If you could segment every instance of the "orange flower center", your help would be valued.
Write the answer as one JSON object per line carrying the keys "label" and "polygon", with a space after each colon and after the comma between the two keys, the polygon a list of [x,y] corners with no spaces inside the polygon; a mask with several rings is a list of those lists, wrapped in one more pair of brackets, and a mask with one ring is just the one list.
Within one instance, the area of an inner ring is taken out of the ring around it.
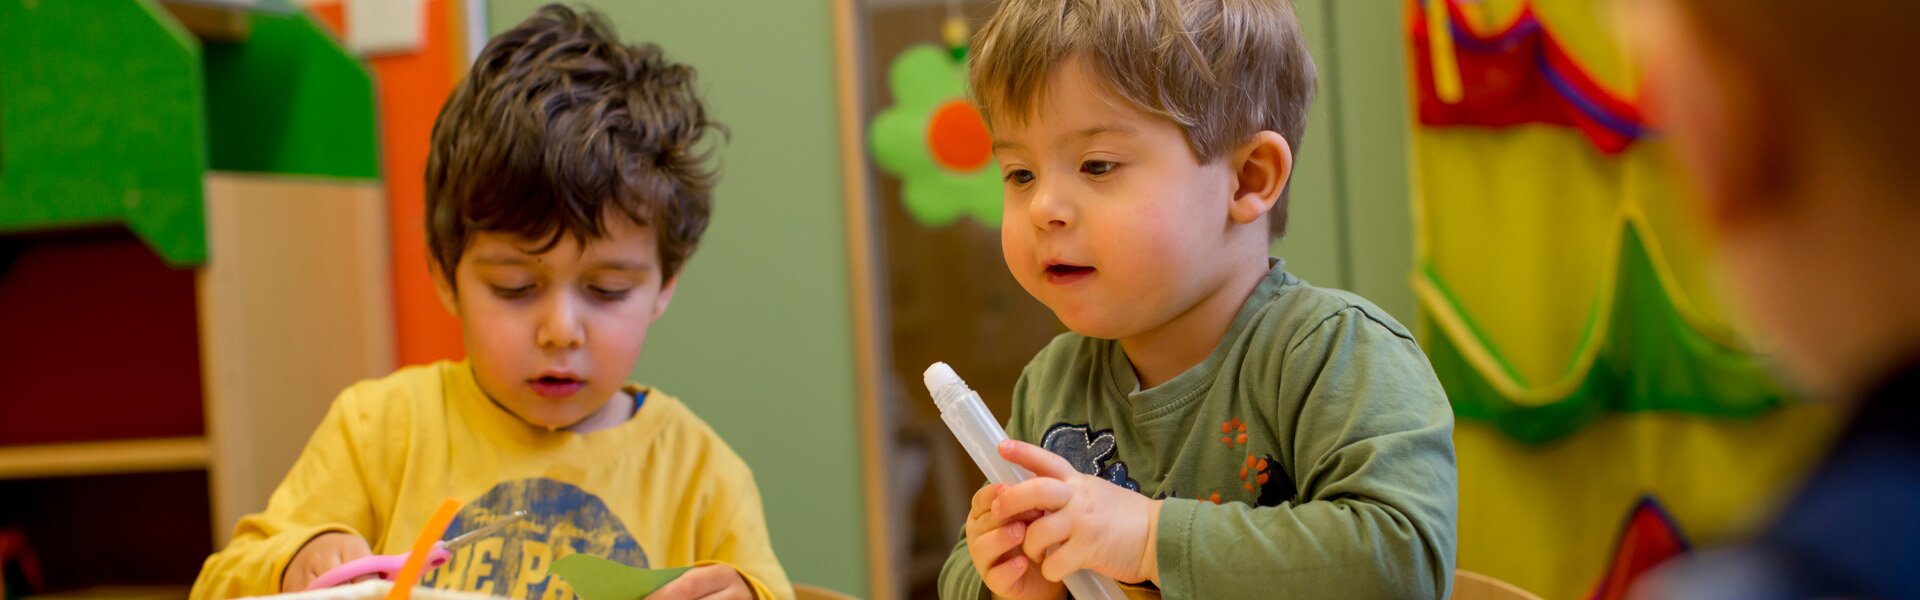
{"label": "orange flower center", "polygon": [[955,99],[947,102],[936,109],[929,122],[926,136],[930,151],[938,165],[951,171],[965,173],[977,170],[985,166],[991,159],[991,138],[982,118],[974,107],[964,100]]}

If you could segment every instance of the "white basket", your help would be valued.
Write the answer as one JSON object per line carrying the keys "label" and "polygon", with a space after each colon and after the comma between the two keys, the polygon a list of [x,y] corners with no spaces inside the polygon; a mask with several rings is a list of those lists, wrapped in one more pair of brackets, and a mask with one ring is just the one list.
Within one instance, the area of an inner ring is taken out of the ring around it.
{"label": "white basket", "polygon": [[[331,588],[259,597],[286,600],[383,600],[392,588],[394,584],[390,581],[376,580]],[[501,597],[476,593],[439,590],[422,587],[415,587],[410,597],[417,600],[506,600]]]}

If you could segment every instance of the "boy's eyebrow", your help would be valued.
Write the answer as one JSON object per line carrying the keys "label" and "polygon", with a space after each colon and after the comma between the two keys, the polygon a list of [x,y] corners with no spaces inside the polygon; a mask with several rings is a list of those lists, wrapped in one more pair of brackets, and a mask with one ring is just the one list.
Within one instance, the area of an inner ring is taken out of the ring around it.
{"label": "boy's eyebrow", "polygon": [[536,262],[529,258],[518,256],[496,255],[483,255],[474,257],[474,262],[477,264],[493,266],[520,266],[532,264]]}
{"label": "boy's eyebrow", "polygon": [[[496,255],[483,255],[474,258],[474,262],[479,265],[490,266],[525,266],[534,264],[538,262],[528,257]],[[610,260],[596,263],[592,267],[600,269],[624,271],[644,273],[653,270],[651,266],[643,262],[620,260]]]}
{"label": "boy's eyebrow", "polygon": [[1081,140],[1107,134],[1120,135],[1132,135],[1137,133],[1137,129],[1131,126],[1123,124],[1099,124],[1072,132],[1061,138],[1065,140]]}
{"label": "boy's eyebrow", "polygon": [[610,260],[601,262],[594,264],[595,268],[612,270],[638,272],[643,273],[652,270],[651,266],[645,263],[632,261],[620,260]]}
{"label": "boy's eyebrow", "polygon": [[[1087,139],[1101,135],[1121,135],[1126,136],[1133,135],[1138,132],[1136,128],[1122,124],[1099,124],[1068,133],[1062,137],[1062,141]],[[997,152],[1004,149],[1017,150],[1023,148],[1020,144],[1009,140],[996,140],[992,144],[992,151]]]}

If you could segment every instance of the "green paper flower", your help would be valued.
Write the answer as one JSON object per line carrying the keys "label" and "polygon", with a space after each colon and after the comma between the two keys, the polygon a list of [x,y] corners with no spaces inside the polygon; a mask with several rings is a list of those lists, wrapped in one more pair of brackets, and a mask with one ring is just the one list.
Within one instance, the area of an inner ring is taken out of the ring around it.
{"label": "green paper flower", "polygon": [[966,98],[966,64],[934,45],[918,45],[901,52],[889,70],[889,82],[896,104],[878,114],[871,125],[870,142],[876,162],[882,169],[903,179],[902,203],[911,217],[927,227],[944,227],[967,215],[986,225],[997,228],[1001,219],[1002,185],[991,152],[991,139],[978,112]]}

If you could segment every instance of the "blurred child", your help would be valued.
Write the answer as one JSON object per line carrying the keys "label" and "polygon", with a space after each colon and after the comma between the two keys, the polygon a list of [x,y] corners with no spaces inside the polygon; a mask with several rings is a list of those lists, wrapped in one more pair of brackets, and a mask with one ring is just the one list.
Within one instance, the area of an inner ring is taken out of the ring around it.
{"label": "blurred child", "polygon": [[793,593],[770,547],[757,488],[745,463],[678,399],[647,386],[627,382],[651,325],[669,306],[680,272],[707,224],[714,173],[701,143],[720,126],[707,119],[691,67],[667,61],[655,45],[622,45],[599,15],[552,5],[491,41],[442,111],[434,129],[427,173],[427,226],[433,274],[442,300],[462,323],[468,359],[407,368],[344,390],[264,512],[242,519],[229,546],[207,560],[192,595],[207,598],[295,591],[336,566],[373,553],[404,554],[443,497],[466,502],[445,537],[477,529],[524,510],[529,515],[491,537],[463,547],[446,566],[428,573],[422,585],[524,598],[570,597],[570,589],[546,567],[565,554],[588,553],[637,567],[694,567],[652,598],[791,598]]}
{"label": "blurred child", "polygon": [[1317,81],[1292,5],[1284,0],[1005,0],[975,40],[970,82],[988,123],[1005,181],[1003,255],[1016,280],[1070,328],[1030,362],[1014,390],[1005,457],[1039,476],[1016,486],[989,485],[974,496],[964,536],[941,573],[943,598],[1059,598],[1066,574],[1089,568],[1140,590],[1181,598],[1442,598],[1453,578],[1457,493],[1450,407],[1423,353],[1405,328],[1377,307],[1353,294],[1309,286],[1268,255],[1271,240],[1285,231],[1287,187]]}
{"label": "blurred child", "polygon": [[1911,514],[1920,504],[1920,320],[1920,163],[1913,158],[1913,144],[1920,139],[1920,115],[1912,108],[1920,89],[1920,3],[1909,0],[1846,0],[1812,3],[1773,0],[1641,0],[1624,3],[1623,26],[1646,60],[1656,113],[1701,193],[1704,220],[1740,307],[1777,345],[1777,357],[1789,380],[1814,397],[1843,401],[1855,414],[1831,452],[1760,538],[1744,546],[1710,553],[1662,572],[1641,593],[1656,597],[1761,599],[1831,597],[1920,598],[1920,521]]}

